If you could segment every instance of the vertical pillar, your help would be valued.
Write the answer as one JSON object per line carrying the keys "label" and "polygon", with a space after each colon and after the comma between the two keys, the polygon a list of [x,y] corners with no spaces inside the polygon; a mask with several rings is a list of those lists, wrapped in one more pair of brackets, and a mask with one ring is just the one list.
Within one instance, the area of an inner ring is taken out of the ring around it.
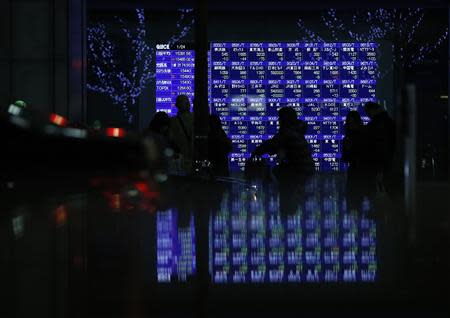
{"label": "vertical pillar", "polygon": [[[207,20],[207,0],[196,0],[195,31],[195,84],[194,115],[194,133],[195,137],[194,144],[194,150],[195,160],[202,160],[207,158],[207,139],[209,127],[208,85],[208,43]],[[196,241],[196,259],[198,284],[197,297],[197,307],[199,317],[206,317],[206,312],[207,298],[209,282],[208,251],[208,219],[209,211],[205,205],[200,204],[195,215]],[[205,191],[200,193],[205,193],[207,190],[200,186],[197,191]]]}
{"label": "vertical pillar", "polygon": [[86,122],[86,107],[87,103],[86,96],[86,27],[86,0],[68,0],[69,31],[68,34],[69,39],[68,56],[69,63],[68,66],[69,70],[68,85],[69,94],[68,103],[68,116],[70,120]]}
{"label": "vertical pillar", "polygon": [[86,9],[85,0],[5,0],[0,2],[0,106],[10,103],[17,99],[21,99],[27,102],[32,108],[43,113],[56,112],[74,121],[84,120],[85,110],[85,53],[85,15]]}
{"label": "vertical pillar", "polygon": [[51,32],[53,52],[52,57],[52,63],[51,68],[53,77],[52,88],[53,111],[66,117],[69,117],[68,108],[68,66],[68,58],[67,53],[69,40],[68,33],[68,22],[69,18],[68,5],[68,1],[52,0],[52,21]]}
{"label": "vertical pillar", "polygon": [[[449,138],[447,147],[448,147],[448,158],[447,162],[448,166],[447,172],[448,174],[447,178],[450,184],[450,138]],[[448,107],[447,119],[448,129],[448,136],[450,136],[450,99],[447,99]],[[448,76],[447,74],[449,80],[450,78],[450,40],[448,40]],[[450,26],[450,2],[448,5],[448,23]],[[448,86],[447,95],[450,95],[450,81],[448,81]]]}
{"label": "vertical pillar", "polygon": [[416,134],[417,128],[417,115],[416,92],[416,86],[413,84],[407,84],[405,88],[405,96],[404,100],[405,114],[405,124],[404,147],[405,158],[404,161],[405,197],[405,203],[406,213],[409,219],[409,229],[408,234],[409,242],[413,244],[415,243],[417,236],[417,211],[416,188],[417,179],[416,168],[417,164],[416,162],[417,150],[416,146],[417,142]]}
{"label": "vertical pillar", "polygon": [[208,90],[208,62],[207,58],[208,52],[207,14],[207,0],[196,0],[195,19],[195,88],[194,111],[194,135],[195,133],[194,148],[195,160],[202,160],[207,158],[207,140],[209,121]]}
{"label": "vertical pillar", "polygon": [[53,1],[49,0],[39,0],[33,1],[13,0],[11,4],[9,15],[10,23],[10,71],[9,95],[12,100],[21,99],[27,102],[30,106],[39,111],[46,113],[54,110],[54,104],[52,96],[53,74],[52,75],[53,54],[52,31],[53,33],[52,14],[52,9]]}
{"label": "vertical pillar", "polygon": [[11,43],[12,39],[11,34],[11,15],[10,13],[12,6],[11,0],[6,1],[0,1],[0,75],[0,108],[4,106],[9,103],[11,98],[10,94],[11,72]]}

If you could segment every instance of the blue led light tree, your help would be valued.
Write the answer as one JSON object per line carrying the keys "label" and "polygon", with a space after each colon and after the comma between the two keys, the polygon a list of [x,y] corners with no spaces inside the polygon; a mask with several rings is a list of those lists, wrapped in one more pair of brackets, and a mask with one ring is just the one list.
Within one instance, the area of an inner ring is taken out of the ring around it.
{"label": "blue led light tree", "polygon": [[[151,46],[145,18],[144,9],[136,9],[136,16],[137,20],[134,26],[131,22],[126,23],[119,17],[115,17],[115,28],[120,25],[120,38],[114,38],[111,31],[105,23],[99,22],[87,28],[88,66],[92,75],[86,87],[91,91],[107,95],[113,103],[121,108],[129,123],[133,122],[133,115],[137,99],[155,76],[152,64],[155,54],[155,49]],[[166,42],[171,45],[183,39],[191,29],[194,22],[190,9],[180,9],[175,34]],[[119,49],[118,41],[124,42],[122,46],[127,48],[126,57]]]}
{"label": "blue led light tree", "polygon": [[362,42],[381,42],[386,41],[392,45],[393,59],[392,65],[387,69],[379,71],[378,76],[382,78],[393,69],[401,72],[403,70],[423,63],[428,56],[442,45],[448,36],[448,27],[441,29],[440,34],[431,42],[425,42],[417,36],[419,30],[424,27],[425,10],[421,8],[393,9],[387,9],[379,8],[377,9],[356,10],[354,14],[348,15],[343,14],[338,16],[337,10],[333,9],[326,10],[321,16],[321,20],[326,31],[320,35],[307,26],[303,19],[298,19],[298,26],[302,35],[302,40],[307,41],[324,42],[325,40],[339,42],[343,41]]}

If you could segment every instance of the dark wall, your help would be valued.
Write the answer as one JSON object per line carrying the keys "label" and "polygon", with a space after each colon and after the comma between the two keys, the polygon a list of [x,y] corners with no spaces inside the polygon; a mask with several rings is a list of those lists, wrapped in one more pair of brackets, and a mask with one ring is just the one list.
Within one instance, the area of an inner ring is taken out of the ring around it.
{"label": "dark wall", "polygon": [[24,100],[33,108],[44,113],[55,112],[68,117],[73,121],[83,120],[83,107],[81,98],[83,91],[82,79],[81,75],[83,67],[82,47],[84,36],[80,36],[83,32],[83,14],[85,7],[83,0],[1,0],[0,8],[0,105],[4,106],[18,99]]}
{"label": "dark wall", "polygon": [[[417,121],[417,156],[419,164],[418,176],[420,180],[427,180],[434,179],[443,180],[448,178],[448,165],[449,135],[448,131],[449,127],[448,108],[448,77],[435,76],[443,72],[438,63],[431,63],[428,65],[424,65],[415,69],[413,73],[410,77],[416,85]],[[446,48],[443,50],[445,54]]]}

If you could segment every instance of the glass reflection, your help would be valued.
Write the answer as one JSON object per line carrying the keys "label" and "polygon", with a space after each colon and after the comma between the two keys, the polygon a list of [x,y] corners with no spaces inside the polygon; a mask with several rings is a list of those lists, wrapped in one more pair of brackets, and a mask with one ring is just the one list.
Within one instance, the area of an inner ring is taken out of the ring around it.
{"label": "glass reflection", "polygon": [[[241,185],[232,185],[223,195],[220,205],[211,212],[209,219],[209,271],[213,283],[297,283],[301,282],[320,283],[373,282],[377,279],[376,222],[370,216],[370,201],[366,198],[360,201],[357,208],[348,208],[345,196],[344,185],[338,178],[314,177],[297,188],[285,189],[281,186],[263,186],[260,190],[246,189]],[[195,270],[194,224],[192,215],[188,229],[177,229],[177,214],[175,210],[158,213],[157,219],[158,239],[158,282],[169,282],[175,275],[179,281],[185,281]],[[180,265],[181,258],[189,265]],[[179,233],[191,233],[188,237]]]}
{"label": "glass reflection", "polygon": [[157,213],[157,276],[158,282],[185,281],[195,273],[195,242],[194,219],[191,214],[187,227],[179,226],[178,211],[174,209],[169,210]]}

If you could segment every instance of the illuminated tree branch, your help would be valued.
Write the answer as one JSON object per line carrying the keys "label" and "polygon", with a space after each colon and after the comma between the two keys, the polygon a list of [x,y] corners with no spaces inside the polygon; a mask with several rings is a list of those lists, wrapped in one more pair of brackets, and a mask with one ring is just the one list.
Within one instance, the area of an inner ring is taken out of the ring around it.
{"label": "illuminated tree branch", "polygon": [[423,28],[423,22],[425,15],[424,9],[420,8],[396,9],[380,9],[362,10],[358,10],[352,15],[339,17],[335,9],[329,9],[321,15],[321,20],[327,31],[321,35],[317,34],[308,27],[302,19],[298,19],[298,26],[302,36],[303,41],[325,42],[325,40],[332,41],[376,42],[387,41],[392,43],[393,55],[393,66],[389,66],[386,70],[378,70],[378,76],[383,77],[394,68],[397,67],[404,69],[423,63],[426,58],[434,51],[439,48],[448,37],[448,26],[444,29],[439,37],[430,43],[419,43],[416,36],[418,30]]}
{"label": "illuminated tree branch", "polygon": [[[152,64],[155,54],[155,50],[150,44],[146,25],[144,9],[136,9],[136,15],[137,21],[135,26],[129,26],[119,17],[114,18],[118,22],[115,26],[119,25],[122,36],[114,41],[107,27],[104,23],[99,22],[87,28],[88,54],[88,66],[93,75],[92,81],[88,82],[87,88],[92,91],[107,95],[112,99],[113,104],[121,107],[130,124],[133,119],[133,109],[137,99],[155,76]],[[167,43],[171,45],[179,41],[186,36],[191,29],[194,22],[193,18],[188,16],[192,10],[188,9],[179,10],[180,15],[176,24],[176,33],[170,37]],[[124,58],[119,51],[117,41],[125,41],[128,55]]]}

